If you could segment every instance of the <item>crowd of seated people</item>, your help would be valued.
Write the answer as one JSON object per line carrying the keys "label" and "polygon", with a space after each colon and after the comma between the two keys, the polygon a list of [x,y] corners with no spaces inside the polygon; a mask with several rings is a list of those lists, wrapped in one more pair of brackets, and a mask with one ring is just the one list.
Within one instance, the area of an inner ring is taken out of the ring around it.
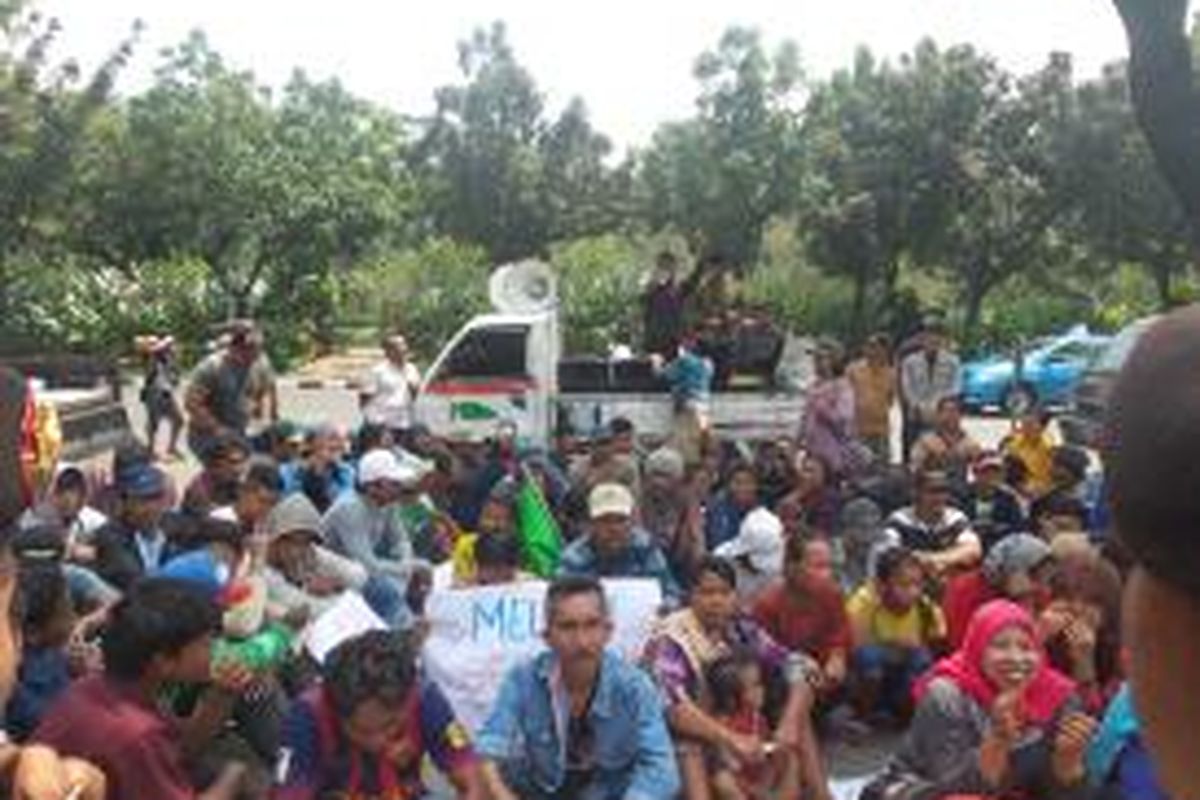
{"label": "crowd of seated people", "polygon": [[[944,396],[909,451],[893,459],[876,410],[854,400],[855,386],[830,348],[820,366],[833,417],[797,420],[797,438],[757,444],[708,440],[695,458],[646,439],[624,418],[591,443],[560,432],[546,450],[528,447],[506,421],[483,446],[444,442],[418,426],[401,437],[369,424],[351,434],[328,419],[306,431],[288,422],[252,442],[224,432],[210,438],[195,471],[169,473],[143,446],[122,448],[103,472],[62,464],[27,508],[10,510],[0,544],[0,696],[6,704],[0,775],[19,797],[130,800],[149,798],[412,798],[431,792],[430,767],[442,774],[436,784],[464,799],[833,798],[824,752],[831,740],[883,734],[898,742],[891,760],[862,792],[870,800],[949,797],[1142,798],[1153,781],[1126,682],[1119,603],[1129,564],[1102,521],[1089,454],[1053,443],[1043,412],[1026,414],[996,449],[986,449],[966,432],[957,398]],[[430,592],[522,584],[548,581],[540,626],[545,648],[508,670],[485,722],[471,730],[422,664]],[[617,577],[655,583],[662,599],[639,656],[623,658],[610,646],[618,614],[604,582]],[[357,594],[387,627],[347,638],[320,661],[298,645],[303,630],[348,594]],[[527,523],[530,488],[551,516],[561,545],[552,574],[530,559]],[[870,416],[870,442],[858,441],[855,414]],[[883,340],[874,336],[869,358],[878,367]]]}

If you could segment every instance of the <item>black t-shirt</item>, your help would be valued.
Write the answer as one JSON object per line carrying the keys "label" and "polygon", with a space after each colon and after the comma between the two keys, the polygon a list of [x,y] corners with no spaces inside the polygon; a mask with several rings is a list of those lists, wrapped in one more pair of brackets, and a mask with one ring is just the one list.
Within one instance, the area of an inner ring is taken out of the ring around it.
{"label": "black t-shirt", "polygon": [[595,752],[595,733],[590,716],[595,691],[594,687],[585,707],[579,715],[572,715],[568,723],[566,747],[566,772],[563,786],[557,794],[558,800],[572,800],[580,796],[593,780],[596,769]]}

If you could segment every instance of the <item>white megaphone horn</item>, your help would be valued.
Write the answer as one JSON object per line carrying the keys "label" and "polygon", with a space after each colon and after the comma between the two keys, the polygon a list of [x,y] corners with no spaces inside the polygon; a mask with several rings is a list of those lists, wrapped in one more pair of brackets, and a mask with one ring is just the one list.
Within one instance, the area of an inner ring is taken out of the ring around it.
{"label": "white megaphone horn", "polygon": [[552,309],[557,302],[556,279],[552,268],[544,262],[535,260],[525,260],[499,267],[491,275],[489,281],[489,297],[494,309],[504,313],[535,313]]}

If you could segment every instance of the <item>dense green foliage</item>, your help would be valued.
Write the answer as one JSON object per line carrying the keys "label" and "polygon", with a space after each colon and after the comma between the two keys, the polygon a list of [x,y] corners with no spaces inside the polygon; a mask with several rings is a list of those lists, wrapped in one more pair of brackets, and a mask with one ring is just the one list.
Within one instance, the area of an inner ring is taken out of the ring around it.
{"label": "dense green foliage", "polygon": [[754,30],[733,28],[695,62],[697,97],[694,116],[662,125],[645,148],[620,156],[593,125],[580,98],[553,114],[498,23],[460,44],[461,81],[436,92],[436,114],[418,122],[359,99],[336,81],[315,82],[300,71],[275,91],[230,64],[198,33],[161,55],[152,85],[134,96],[114,96],[113,83],[137,47],[137,27],[94,74],[85,75],[54,48],[58,26],[24,0],[0,0],[0,339],[9,344],[126,352],[135,333],[170,331],[194,346],[223,318],[249,314],[266,322],[276,356],[287,358],[399,326],[426,358],[471,314],[485,307],[488,268],[529,255],[551,259],[560,274],[568,349],[591,350],[637,339],[637,294],[657,251],[668,246],[688,264],[715,255],[738,271],[745,301],[770,308],[789,327],[856,337],[877,326],[901,332],[930,307],[942,308],[970,343],[1003,343],[1081,320],[1107,327],[1193,295],[1192,250],[1182,212],[1158,173],[1131,109],[1124,63],[1111,64],[1099,77],[1079,81],[1067,56],[1050,54],[1043,69],[1018,77],[968,45],[942,48],[929,41],[892,63],[864,51],[829,79],[808,79],[800,68],[803,42],[769,47]]}

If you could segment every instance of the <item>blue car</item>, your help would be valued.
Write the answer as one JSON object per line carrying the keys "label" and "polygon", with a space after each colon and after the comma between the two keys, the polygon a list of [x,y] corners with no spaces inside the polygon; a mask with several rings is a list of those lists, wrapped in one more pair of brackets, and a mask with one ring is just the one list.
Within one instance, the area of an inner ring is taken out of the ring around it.
{"label": "blue car", "polygon": [[1084,326],[1078,326],[1059,336],[1036,340],[1024,351],[1019,364],[1013,355],[995,355],[967,362],[963,368],[964,405],[970,410],[977,411],[996,406],[1010,414],[1020,414],[1036,403],[1046,406],[1061,406],[1070,400],[1075,387],[1091,362],[1103,351],[1111,337],[1093,334]]}

